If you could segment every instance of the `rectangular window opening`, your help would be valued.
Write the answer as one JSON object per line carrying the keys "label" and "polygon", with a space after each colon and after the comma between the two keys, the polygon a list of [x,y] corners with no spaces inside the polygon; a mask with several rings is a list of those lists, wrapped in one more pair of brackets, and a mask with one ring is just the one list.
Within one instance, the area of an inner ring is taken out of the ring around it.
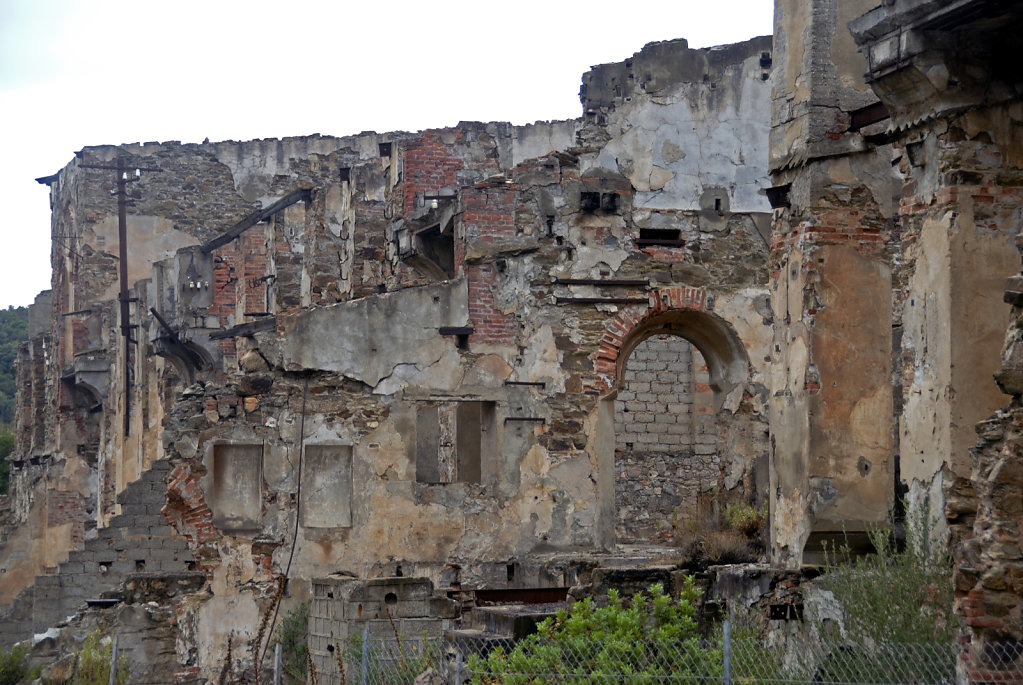
{"label": "rectangular window opening", "polygon": [[493,451],[493,441],[495,437],[495,403],[475,401],[451,402],[422,404],[418,410],[416,428],[416,482],[437,484],[458,482],[475,483],[481,482],[484,455]]}
{"label": "rectangular window opening", "polygon": [[657,246],[674,247],[684,247],[684,241],[681,234],[681,229],[640,229],[640,234],[636,242],[637,247]]}

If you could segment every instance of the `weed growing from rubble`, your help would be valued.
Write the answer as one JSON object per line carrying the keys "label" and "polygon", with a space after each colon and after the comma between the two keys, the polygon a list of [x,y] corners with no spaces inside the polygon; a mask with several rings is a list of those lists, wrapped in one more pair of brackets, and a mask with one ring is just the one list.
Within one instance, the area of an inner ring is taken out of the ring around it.
{"label": "weed growing from rubble", "polygon": [[853,557],[848,545],[825,552],[826,562],[821,584],[833,593],[843,612],[845,634],[852,640],[897,643],[926,642],[951,643],[958,635],[958,625],[954,615],[951,565],[946,552],[931,540],[932,523],[923,512],[913,509],[906,520],[906,548],[899,552],[888,530],[876,529],[869,532],[869,538],[875,550],[874,555],[863,555],[851,561],[841,561]]}
{"label": "weed growing from rubble", "polygon": [[[86,638],[79,653],[72,682],[76,685],[108,685],[111,681],[111,674],[112,638],[103,636],[98,629]],[[114,681],[119,685],[124,685],[129,682],[130,664],[126,655],[122,653],[118,655]]]}
{"label": "weed growing from rubble", "polygon": [[28,647],[24,645],[15,645],[8,651],[0,651],[0,685],[13,685],[33,677],[28,666]]}
{"label": "weed growing from rubble", "polygon": [[270,645],[280,644],[282,648],[282,673],[286,683],[306,683],[308,670],[307,644],[306,640],[308,619],[309,601],[301,603],[285,615],[275,630]]}

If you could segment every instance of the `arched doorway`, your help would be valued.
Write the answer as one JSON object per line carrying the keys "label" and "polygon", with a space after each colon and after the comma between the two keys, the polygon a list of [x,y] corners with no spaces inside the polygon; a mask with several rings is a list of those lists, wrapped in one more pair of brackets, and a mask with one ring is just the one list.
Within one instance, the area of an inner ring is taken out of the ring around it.
{"label": "arched doorway", "polygon": [[718,487],[721,481],[721,454],[726,444],[727,423],[714,408],[714,397],[709,385],[709,373],[702,353],[685,338],[669,334],[655,334],[637,345],[626,362],[615,404],[615,461],[616,541],[628,543],[648,543],[668,540],[679,516],[684,516],[686,503],[694,502],[699,493]]}
{"label": "arched doorway", "polygon": [[756,392],[750,386],[749,361],[735,328],[705,307],[706,294],[693,288],[657,292],[656,306],[644,312],[622,312],[602,340],[598,361],[607,391],[600,412],[605,431],[600,442],[600,533],[603,544],[670,544],[677,527],[692,522],[698,493],[719,492],[729,500],[755,499],[757,481],[765,480],[768,448],[767,420]]}

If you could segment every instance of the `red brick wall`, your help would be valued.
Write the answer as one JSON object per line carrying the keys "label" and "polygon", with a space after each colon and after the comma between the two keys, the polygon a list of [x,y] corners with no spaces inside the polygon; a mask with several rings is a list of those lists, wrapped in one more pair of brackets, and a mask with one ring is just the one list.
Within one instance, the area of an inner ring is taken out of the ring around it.
{"label": "red brick wall", "polygon": [[482,183],[470,188],[465,188],[462,193],[462,240],[456,240],[455,255],[456,269],[463,269],[468,281],[469,312],[471,323],[475,330],[469,342],[508,343],[513,341],[518,329],[514,314],[504,313],[498,308],[494,295],[496,268],[493,264],[464,264],[465,248],[474,241],[490,242],[515,235],[514,215],[517,193],[516,188],[503,183],[497,186]]}
{"label": "red brick wall", "polygon": [[193,552],[200,568],[210,571],[218,565],[220,560],[217,544],[220,537],[213,525],[212,512],[205,499],[199,476],[192,472],[188,464],[180,464],[174,468],[169,477],[168,490],[168,503],[162,510],[167,521],[178,533],[187,536],[190,540]]}
{"label": "red brick wall", "polygon": [[71,543],[75,546],[84,545],[84,537],[85,523],[89,518],[85,508],[85,499],[78,492],[48,491],[46,504],[47,520],[47,528],[52,528],[69,523],[73,523],[70,538]]}
{"label": "red brick wall", "polygon": [[[406,142],[404,146],[403,178],[404,182],[403,214],[408,215],[414,208],[417,193],[434,194],[440,189],[447,187],[454,188],[457,183],[457,172],[464,168],[463,160],[452,147],[442,142],[440,131],[425,131],[417,138]],[[460,137],[460,131],[455,131],[455,135]]]}

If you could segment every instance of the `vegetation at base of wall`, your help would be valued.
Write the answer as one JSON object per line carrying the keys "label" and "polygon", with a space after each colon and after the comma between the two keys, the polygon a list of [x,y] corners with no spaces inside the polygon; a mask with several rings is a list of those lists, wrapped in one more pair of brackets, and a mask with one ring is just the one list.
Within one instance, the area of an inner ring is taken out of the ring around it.
{"label": "vegetation at base of wall", "polygon": [[766,503],[759,509],[746,502],[741,502],[727,505],[724,511],[724,517],[730,527],[739,533],[751,539],[760,535],[767,518],[767,508]]}
{"label": "vegetation at base of wall", "polygon": [[10,307],[5,310],[0,310],[0,427],[10,427],[14,424],[16,384],[14,370],[14,363],[16,359],[19,345],[28,339],[28,307],[22,307],[14,308]]}
{"label": "vegetation at base of wall", "polygon": [[342,684],[349,682],[390,683],[410,683],[419,675],[428,669],[436,666],[439,658],[439,644],[425,635],[416,640],[399,632],[394,628],[395,642],[370,639],[368,643],[364,643],[364,637],[361,631],[354,632],[345,644],[329,645],[328,650],[333,654],[338,672],[337,676]]}
{"label": "vegetation at base of wall", "polygon": [[695,506],[687,515],[677,511],[672,519],[672,536],[686,558],[695,563],[710,564],[726,564],[756,561],[763,550],[762,533],[766,517],[766,507],[759,509],[745,502],[726,503],[724,494],[716,491],[697,494]]}
{"label": "vegetation at base of wall", "polygon": [[690,673],[702,676],[714,676],[720,673],[721,651],[701,641],[697,627],[697,602],[701,593],[692,577],[687,576],[677,600],[666,594],[662,585],[654,583],[647,593],[637,593],[626,603],[615,590],[608,591],[607,606],[599,607],[589,598],[577,602],[570,608],[540,622],[535,633],[520,641],[509,652],[497,647],[485,657],[471,655],[467,665],[472,677],[468,682],[477,685],[530,683],[531,676],[522,674],[540,674],[546,682],[581,683],[620,682],[623,673],[632,676],[631,682],[658,682],[667,677],[680,678]]}
{"label": "vegetation at base of wall", "polygon": [[900,643],[933,642],[950,644],[958,635],[958,624],[954,612],[950,561],[943,547],[932,540],[930,519],[918,509],[911,509],[906,524],[906,546],[899,552],[889,530],[875,529],[868,534],[876,553],[852,559],[848,545],[826,553],[826,563],[820,583],[833,593],[842,610],[844,634],[849,640]]}
{"label": "vegetation at base of wall", "polygon": [[31,669],[28,664],[28,647],[24,645],[16,645],[8,651],[0,651],[0,685],[14,685],[38,678],[39,668]]}
{"label": "vegetation at base of wall", "polygon": [[[113,640],[109,637],[104,637],[98,629],[87,637],[78,656],[73,677],[71,682],[75,685],[108,685],[110,681],[110,672]],[[117,661],[115,681],[118,685],[124,685],[129,682],[130,664],[126,655],[121,652]]]}
{"label": "vegetation at base of wall", "polygon": [[282,675],[285,683],[306,684],[308,669],[307,630],[309,606],[309,601],[304,601],[285,615],[274,631],[270,646],[270,656],[274,653],[276,644],[281,644],[282,660]]}

